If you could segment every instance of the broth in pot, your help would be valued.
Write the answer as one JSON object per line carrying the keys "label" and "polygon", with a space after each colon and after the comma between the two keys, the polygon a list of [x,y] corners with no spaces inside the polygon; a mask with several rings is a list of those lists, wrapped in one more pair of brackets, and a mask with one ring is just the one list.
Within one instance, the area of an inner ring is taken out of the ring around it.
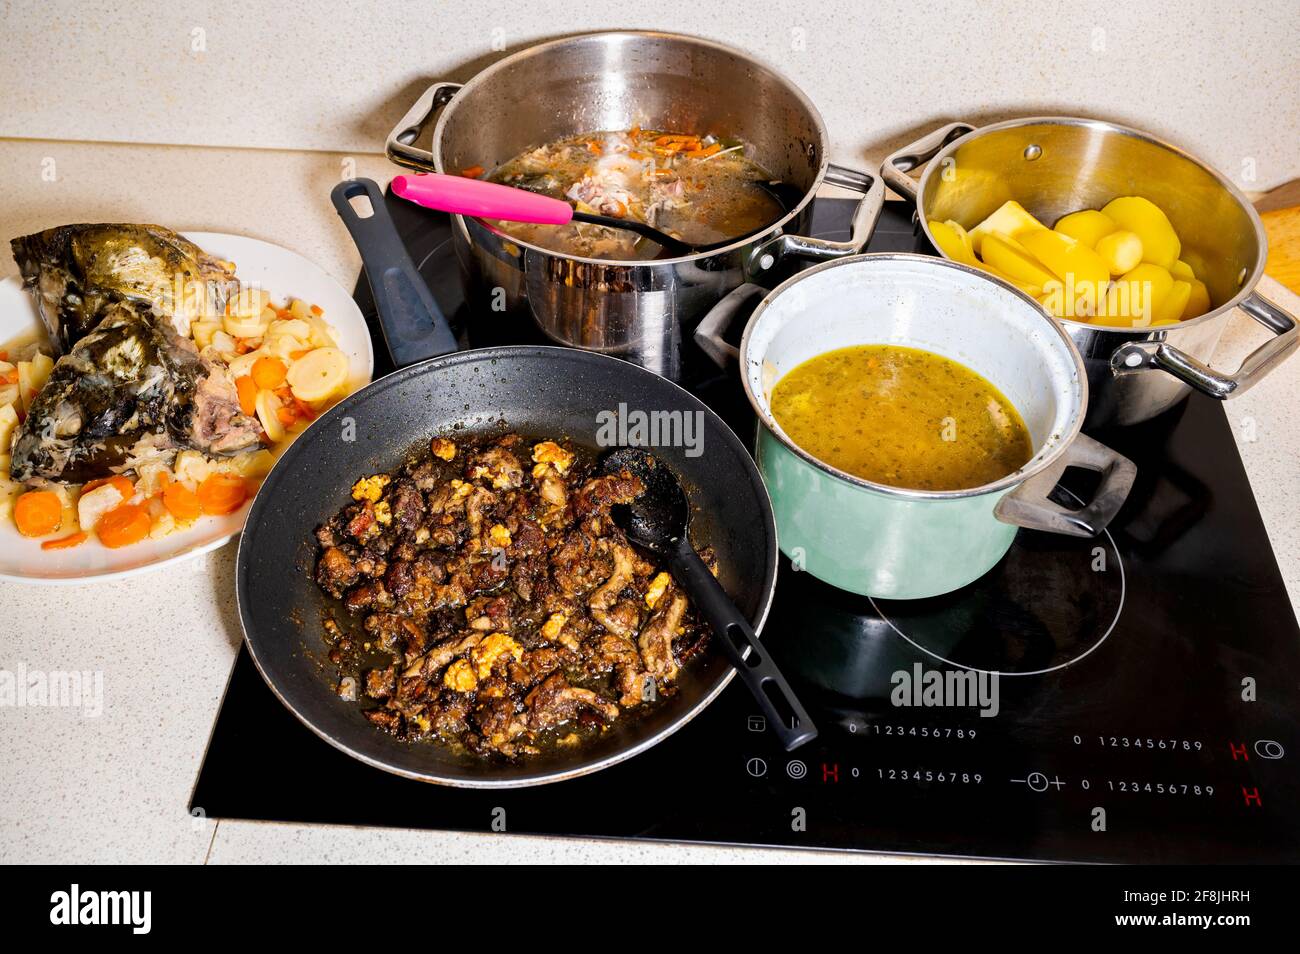
{"label": "broth in pot", "polygon": [[[760,230],[783,216],[787,211],[781,195],[791,190],[746,156],[750,149],[742,140],[634,128],[629,130],[592,132],[556,140],[514,157],[485,176],[491,181],[569,201],[580,211],[641,221],[692,244],[720,243]],[[502,232],[548,250],[582,257],[615,260],[655,259],[666,255],[659,245],[634,233],[576,221],[560,226],[492,221]],[[478,168],[465,173],[482,174]]]}

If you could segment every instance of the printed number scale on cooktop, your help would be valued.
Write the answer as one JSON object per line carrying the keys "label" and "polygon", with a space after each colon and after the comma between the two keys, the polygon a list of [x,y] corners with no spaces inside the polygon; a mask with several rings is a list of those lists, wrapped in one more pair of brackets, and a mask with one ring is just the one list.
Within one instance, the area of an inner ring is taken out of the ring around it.
{"label": "printed number scale on cooktop", "polygon": [[[868,600],[829,588],[783,562],[775,603],[763,636],[823,731],[817,742],[787,756],[765,730],[745,687],[735,682],[701,716],[649,752],[594,775],[538,788],[491,792],[442,788],[403,779],[353,761],[299,724],[266,687],[241,649],[190,805],[210,817],[490,832],[501,819],[508,832],[1053,860],[1163,862],[1300,861],[1300,634],[1221,406],[1195,397],[1154,421],[1098,436],[1137,462],[1139,479],[1110,536],[1083,542],[1022,531],[1004,563],[971,586],[947,597],[907,603]],[[466,323],[445,217],[390,199],[390,208],[433,293],[465,335]],[[997,713],[891,704],[894,672],[999,670]],[[688,383],[746,436],[754,427],[737,384],[695,362]],[[890,202],[870,250],[916,250],[910,213]],[[846,231],[850,202],[819,203],[815,232]],[[356,294],[363,311],[373,312],[364,278]],[[374,326],[378,373],[382,339]],[[536,332],[513,328],[518,341]]]}

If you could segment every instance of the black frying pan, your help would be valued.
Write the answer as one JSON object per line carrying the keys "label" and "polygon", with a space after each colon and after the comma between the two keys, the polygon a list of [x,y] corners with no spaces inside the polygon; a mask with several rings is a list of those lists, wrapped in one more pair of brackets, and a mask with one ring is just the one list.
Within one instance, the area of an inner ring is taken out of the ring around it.
{"label": "black frying pan", "polygon": [[[271,689],[301,721],[332,745],[374,766],[408,777],[455,786],[506,787],[548,783],[595,771],[641,752],[674,732],[706,707],[736,673],[715,651],[683,668],[675,693],[644,713],[629,712],[590,744],[507,763],[460,755],[437,743],[405,743],[383,733],[334,693],[319,622],[328,602],[311,577],[317,553],[313,532],[350,499],[350,487],[361,476],[395,468],[410,450],[455,425],[478,431],[502,425],[529,436],[564,436],[595,449],[599,411],[619,408],[700,413],[703,421],[703,454],[692,457],[681,447],[653,448],[686,486],[693,510],[692,538],[715,549],[720,581],[757,632],[768,615],[777,573],[776,529],[767,493],[750,455],[724,422],[695,397],[666,379],[616,358],[561,347],[499,347],[454,353],[456,342],[399,239],[375,182],[350,179],[334,189],[334,202],[361,251],[389,349],[400,369],[350,396],[316,420],[279,459],[257,495],[239,544],[236,585],[240,617],[251,656]],[[349,199],[367,194],[374,214],[360,218]]]}

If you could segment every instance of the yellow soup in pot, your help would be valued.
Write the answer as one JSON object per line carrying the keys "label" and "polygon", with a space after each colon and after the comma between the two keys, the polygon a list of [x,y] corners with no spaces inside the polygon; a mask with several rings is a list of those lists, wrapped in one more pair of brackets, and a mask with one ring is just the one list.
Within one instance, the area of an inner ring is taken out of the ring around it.
{"label": "yellow soup in pot", "polygon": [[771,413],[789,438],[813,457],[840,470],[874,482],[902,488],[941,491],[973,488],[1000,479],[1023,466],[1034,454],[1028,430],[1015,407],[992,383],[960,363],[924,350],[892,345],[861,345],[826,352],[796,366],[779,380],[771,395]]}

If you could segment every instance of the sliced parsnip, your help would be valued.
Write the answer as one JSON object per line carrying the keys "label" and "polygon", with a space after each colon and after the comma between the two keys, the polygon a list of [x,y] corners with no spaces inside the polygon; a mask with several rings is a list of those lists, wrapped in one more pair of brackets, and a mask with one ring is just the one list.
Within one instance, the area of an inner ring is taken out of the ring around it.
{"label": "sliced parsnip", "polygon": [[348,373],[348,359],[338,348],[325,347],[316,349],[293,362],[288,371],[287,381],[295,397],[306,402],[326,400],[346,384]]}
{"label": "sliced parsnip", "polygon": [[[8,453],[13,434],[19,422],[16,407],[12,404],[5,404],[0,407],[0,451]],[[7,467],[3,476],[9,475]]]}

